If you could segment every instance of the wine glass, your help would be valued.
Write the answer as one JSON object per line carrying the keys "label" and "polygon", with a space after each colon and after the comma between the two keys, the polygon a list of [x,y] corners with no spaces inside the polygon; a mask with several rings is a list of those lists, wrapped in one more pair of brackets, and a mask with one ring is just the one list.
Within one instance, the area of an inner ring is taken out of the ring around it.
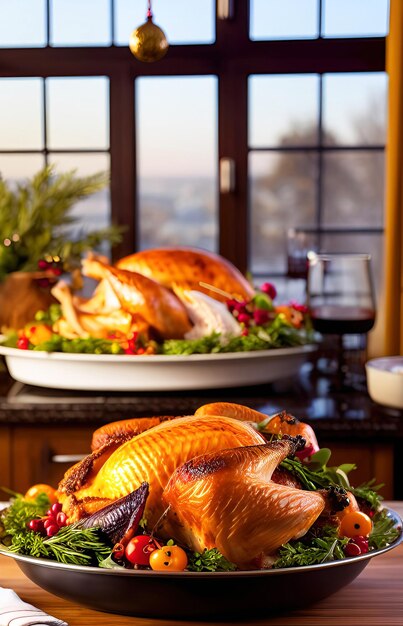
{"label": "wine glass", "polygon": [[375,322],[375,299],[371,268],[371,256],[367,254],[318,254],[310,251],[308,258],[307,300],[314,329],[324,335],[336,335],[338,339],[338,376],[339,382],[342,386],[346,386],[343,344],[343,334],[366,334],[373,326]]}

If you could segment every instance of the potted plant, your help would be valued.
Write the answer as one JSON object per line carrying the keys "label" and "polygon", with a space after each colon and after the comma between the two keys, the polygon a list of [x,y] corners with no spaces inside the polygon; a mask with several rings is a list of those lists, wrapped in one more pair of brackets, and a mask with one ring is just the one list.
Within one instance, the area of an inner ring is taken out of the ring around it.
{"label": "potted plant", "polygon": [[75,171],[60,174],[56,174],[52,166],[47,166],[36,174],[33,178],[13,186],[0,178],[0,328],[19,328],[31,320],[37,310],[47,308],[53,300],[50,291],[51,286],[64,271],[71,271],[79,267],[80,256],[87,250],[95,249],[103,242],[116,243],[120,242],[122,229],[115,226],[91,232],[81,232],[77,235],[77,217],[72,215],[72,209],[76,202],[103,189],[108,182],[108,177],[104,172],[84,177],[77,176]]}

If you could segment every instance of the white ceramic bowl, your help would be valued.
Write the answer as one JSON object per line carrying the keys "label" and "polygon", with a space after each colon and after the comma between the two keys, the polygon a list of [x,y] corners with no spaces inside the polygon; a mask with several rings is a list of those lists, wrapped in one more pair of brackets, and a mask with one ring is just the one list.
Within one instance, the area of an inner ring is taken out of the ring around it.
{"label": "white ceramic bowl", "polygon": [[372,359],[366,363],[366,370],[368,391],[371,398],[377,403],[394,408],[403,409],[403,356],[395,356],[393,357],[387,357]]}

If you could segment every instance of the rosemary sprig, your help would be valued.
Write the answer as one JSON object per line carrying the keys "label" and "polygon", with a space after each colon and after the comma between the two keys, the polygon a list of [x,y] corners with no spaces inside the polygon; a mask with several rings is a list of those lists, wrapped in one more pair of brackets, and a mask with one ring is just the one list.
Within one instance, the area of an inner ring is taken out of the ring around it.
{"label": "rosemary sprig", "polygon": [[57,534],[50,538],[44,538],[39,533],[22,531],[16,533],[13,538],[9,551],[36,557],[55,559],[59,562],[67,564],[84,565],[97,564],[98,560],[110,554],[112,546],[104,540],[101,536],[98,528],[91,528],[87,529],[79,528],[75,524],[61,528]]}

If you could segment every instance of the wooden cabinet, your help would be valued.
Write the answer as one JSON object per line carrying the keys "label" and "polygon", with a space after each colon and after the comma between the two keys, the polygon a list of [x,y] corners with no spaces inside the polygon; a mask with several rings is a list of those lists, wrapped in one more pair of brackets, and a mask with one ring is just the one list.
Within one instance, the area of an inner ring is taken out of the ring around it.
{"label": "wooden cabinet", "polygon": [[25,492],[30,485],[38,483],[45,483],[56,486],[68,468],[84,456],[90,452],[90,443],[94,427],[57,426],[51,427],[34,426],[22,427],[12,427],[10,434],[10,469],[9,473],[11,488],[19,492]]}
{"label": "wooden cabinet", "polygon": [[7,487],[11,487],[11,477],[10,473],[11,467],[11,455],[10,434],[10,430],[4,426],[0,426],[0,501],[6,497],[1,490],[1,486]]}

